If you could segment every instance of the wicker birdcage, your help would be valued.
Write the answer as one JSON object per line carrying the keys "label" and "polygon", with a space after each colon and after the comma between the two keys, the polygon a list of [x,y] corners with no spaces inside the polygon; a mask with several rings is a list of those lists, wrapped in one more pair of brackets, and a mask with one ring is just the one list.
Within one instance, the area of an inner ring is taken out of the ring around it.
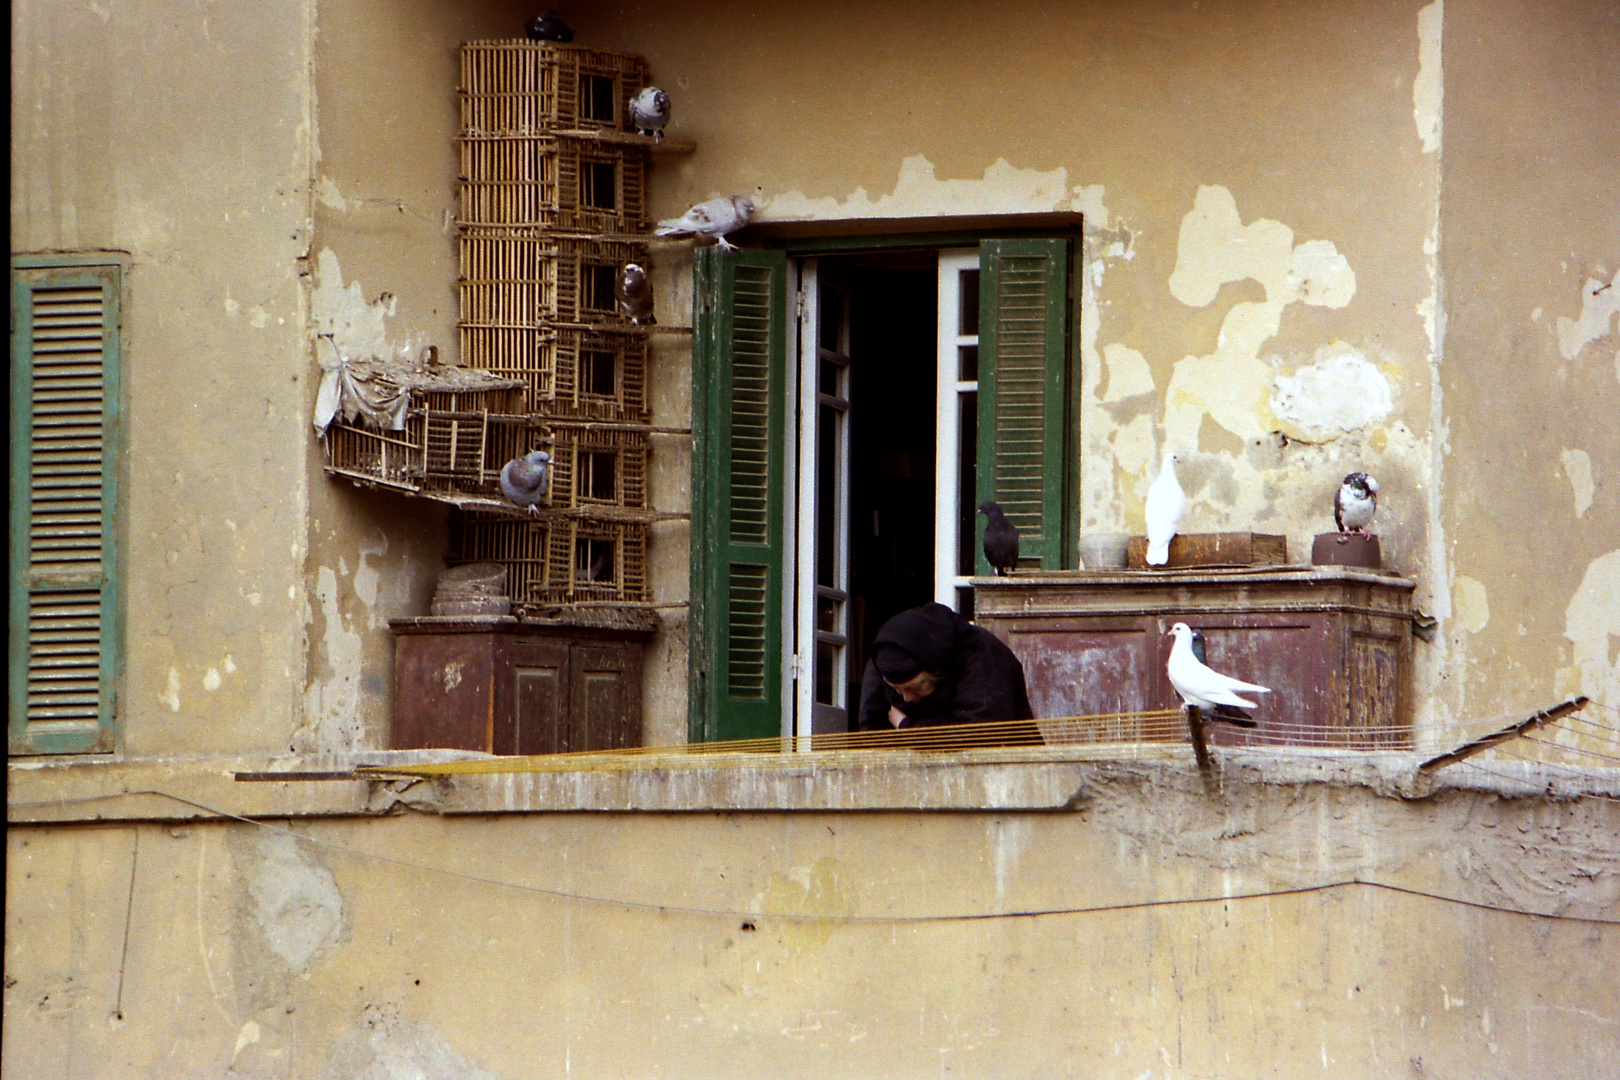
{"label": "wicker birdcage", "polygon": [[[461,318],[462,328],[521,329],[563,325],[627,325],[616,309],[614,286],[625,263],[646,263],[645,244],[585,237],[527,235],[504,232],[467,231],[459,238]],[[472,353],[463,353],[464,362],[476,367],[480,358]]]}
{"label": "wicker birdcage", "polygon": [[536,229],[582,233],[635,233],[645,228],[647,156],[643,148],[602,145],[579,139],[532,136],[517,138],[463,138],[461,144],[461,224],[469,229]]}
{"label": "wicker birdcage", "polygon": [[[448,376],[443,379],[413,374],[396,380],[377,375],[377,383],[409,393],[402,430],[388,429],[366,419],[363,414],[335,418],[326,432],[327,472],[415,493],[490,494],[505,462],[510,459],[509,447],[521,444],[530,420],[523,413],[523,387],[514,381],[501,382],[489,388],[470,389]],[[419,385],[399,385],[407,377]]]}
{"label": "wicker birdcage", "polygon": [[648,68],[643,58],[559,43],[512,40],[484,40],[464,43],[461,48],[461,115],[463,136],[523,136],[571,130],[632,131],[627,102],[648,83]]}
{"label": "wicker birdcage", "polygon": [[646,507],[646,480],[649,437],[644,431],[555,422],[549,422],[551,465],[551,506],[556,509],[573,509],[594,506],[613,506],[637,509]]}
{"label": "wicker birdcage", "polygon": [[525,383],[524,410],[547,416],[644,423],[648,418],[647,383],[647,341],[644,335],[611,327],[592,329],[565,326],[553,329],[461,326],[462,359],[470,366]]}
{"label": "wicker birdcage", "polygon": [[584,602],[645,603],[647,599],[645,543],[646,527],[632,523],[573,520],[524,521],[473,513],[457,513],[452,519],[450,565],[492,561],[508,568],[508,591],[515,608],[530,610]]}

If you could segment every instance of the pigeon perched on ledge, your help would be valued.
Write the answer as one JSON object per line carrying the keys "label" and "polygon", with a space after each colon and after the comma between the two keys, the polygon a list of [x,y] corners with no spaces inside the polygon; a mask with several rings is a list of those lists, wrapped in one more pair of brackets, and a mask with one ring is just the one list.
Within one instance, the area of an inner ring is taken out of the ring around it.
{"label": "pigeon perched on ledge", "polygon": [[615,285],[615,295],[618,311],[636,325],[655,325],[653,290],[644,268],[634,263],[628,263],[623,268]]}
{"label": "pigeon perched on ledge", "polygon": [[1340,534],[1370,536],[1368,529],[1376,510],[1378,481],[1364,472],[1353,472],[1345,477],[1335,496],[1334,519]]}
{"label": "pigeon perched on ledge", "polygon": [[997,575],[1010,575],[1015,570],[1019,555],[1019,535],[1015,526],[1006,518],[1000,505],[992,500],[979,504],[978,512],[987,516],[988,520],[983,539],[983,550],[987,560]]}
{"label": "pigeon perched on ledge", "polygon": [[713,236],[721,247],[730,250],[736,247],[726,240],[726,234],[740,230],[747,225],[755,209],[752,200],[745,196],[717,197],[693,206],[682,217],[660,221],[655,234],[662,237]]}
{"label": "pigeon perched on ledge", "polygon": [[1257,707],[1256,703],[1237,696],[1237,691],[1265,694],[1271,692],[1269,688],[1240,681],[1212,670],[1195,654],[1197,633],[1185,623],[1177,622],[1168,633],[1176,639],[1167,663],[1167,673],[1172,686],[1187,705],[1201,708],[1213,719],[1226,720],[1245,727],[1256,726],[1250,714],[1243,710]]}
{"label": "pigeon perched on ledge", "polygon": [[531,517],[539,517],[540,505],[548,500],[551,470],[549,454],[545,451],[534,451],[529,454],[508,462],[503,468],[500,477],[500,487],[504,496],[515,505],[526,508]]}
{"label": "pigeon perched on ledge", "polygon": [[632,122],[640,134],[653,136],[656,141],[662,141],[663,131],[671,116],[671,103],[666,91],[656,87],[646,87],[630,100],[629,112]]}
{"label": "pigeon perched on ledge", "polygon": [[1167,562],[1169,543],[1179,529],[1186,507],[1186,496],[1178,481],[1174,467],[1179,457],[1174,453],[1166,453],[1158,477],[1148,491],[1144,507],[1147,527],[1148,543],[1146,562],[1153,566],[1160,566]]}

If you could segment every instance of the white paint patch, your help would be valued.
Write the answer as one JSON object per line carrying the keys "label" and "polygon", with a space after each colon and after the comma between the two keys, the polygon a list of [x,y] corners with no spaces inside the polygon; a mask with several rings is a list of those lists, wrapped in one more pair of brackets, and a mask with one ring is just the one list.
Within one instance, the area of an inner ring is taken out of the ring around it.
{"label": "white paint patch", "polygon": [[223,664],[224,670],[226,674],[234,674],[238,669],[233,657],[231,654],[227,654],[224,659]]}
{"label": "white paint patch", "polygon": [[[1560,354],[1567,360],[1574,360],[1588,344],[1611,334],[1610,324],[1620,312],[1620,271],[1618,271],[1606,286],[1600,279],[1589,278],[1582,288],[1582,312],[1576,320],[1562,315],[1556,320]],[[1616,365],[1620,365],[1619,354]]]}
{"label": "white paint patch", "polygon": [[250,1020],[242,1025],[235,1043],[232,1056],[232,1063],[247,1046],[259,1042],[261,1037],[261,1029],[255,1021]]}
{"label": "white paint patch", "polygon": [[458,1051],[432,1028],[420,1021],[400,1021],[396,1009],[370,1010],[365,1022],[333,1047],[325,1075],[333,1077],[353,1077],[365,1080],[497,1080],[493,1074]]}
{"label": "white paint patch", "polygon": [[209,692],[213,692],[218,690],[222,681],[220,673],[217,669],[210,667],[206,671],[202,683],[204,689]]}
{"label": "white paint patch", "polygon": [[1385,375],[1358,351],[1339,342],[1323,351],[1333,354],[1296,370],[1293,375],[1278,375],[1270,403],[1276,415],[1292,424],[1307,438],[1318,441],[1363,429],[1385,418],[1393,409],[1391,388]]}
{"label": "white paint patch", "polygon": [[375,630],[378,624],[377,605],[380,575],[369,560],[380,558],[388,551],[387,537],[380,528],[375,533],[375,539],[361,541],[358,546],[359,552],[357,569],[355,570],[353,582],[356,595],[367,608],[368,628]]}
{"label": "white paint patch", "polygon": [[310,324],[312,333],[318,336],[329,334],[340,355],[352,358],[389,357],[414,358],[415,340],[408,338],[403,345],[395,346],[388,342],[386,321],[397,313],[397,298],[386,292],[370,303],[365,299],[358,279],[345,286],[337,255],[328,248],[323,248],[318,256],[314,286],[310,294]]}
{"label": "white paint patch", "polygon": [[1114,402],[1139,395],[1153,393],[1155,386],[1150,369],[1142,353],[1121,344],[1114,343],[1104,347],[1103,354],[1107,364],[1109,379],[1102,401]]}
{"label": "white paint patch", "polygon": [[1590,456],[1583,450],[1562,449],[1561,454],[1561,461],[1564,472],[1572,487],[1574,498],[1574,508],[1576,517],[1581,519],[1592,504],[1595,491],[1595,484]]}
{"label": "white paint patch", "polygon": [[325,632],[321,647],[326,663],[321,676],[313,679],[305,694],[305,730],[312,742],[304,751],[334,753],[351,751],[358,746],[363,734],[359,712],[362,642],[361,635],[346,626],[341,611],[337,576],[331,568],[322,566],[318,571],[315,591],[325,625]]}
{"label": "white paint patch", "polygon": [[344,902],[330,870],[313,856],[306,845],[287,833],[262,831],[251,853],[237,856],[238,866],[252,902],[253,914],[270,948],[295,975],[307,972],[318,954],[336,944],[342,928]]}
{"label": "white paint patch", "polygon": [[1582,581],[1566,609],[1565,637],[1573,644],[1573,663],[1579,674],[1580,692],[1609,707],[1620,707],[1620,629],[1620,549],[1596,558],[1588,565]]}
{"label": "white paint patch", "polygon": [[181,678],[178,669],[171,667],[168,674],[165,692],[159,696],[158,700],[169,707],[172,712],[179,712],[181,705],[180,693],[181,685]]}
{"label": "white paint patch", "polygon": [[1062,167],[1047,171],[1017,168],[1001,158],[986,168],[983,179],[937,179],[934,165],[922,154],[903,159],[894,191],[873,199],[864,188],[858,188],[842,201],[832,196],[812,198],[797,189],[759,200],[755,221],[787,221],[1055,212],[1072,209],[1067,170]]}
{"label": "white paint patch", "polygon": [[323,205],[339,212],[346,212],[348,208],[348,201],[341,193],[335,181],[328,176],[322,175],[314,188],[313,192],[318,201]]}
{"label": "white paint patch", "polygon": [[1453,588],[1454,609],[1458,618],[1471,633],[1478,634],[1488,625],[1490,615],[1487,592],[1483,583],[1465,575],[1458,575]]}
{"label": "white paint patch", "polygon": [[1417,25],[1419,44],[1419,69],[1413,85],[1414,119],[1424,153],[1435,153],[1440,149],[1442,137],[1443,69],[1442,33],[1443,29],[1443,1],[1438,0],[1419,10]]}

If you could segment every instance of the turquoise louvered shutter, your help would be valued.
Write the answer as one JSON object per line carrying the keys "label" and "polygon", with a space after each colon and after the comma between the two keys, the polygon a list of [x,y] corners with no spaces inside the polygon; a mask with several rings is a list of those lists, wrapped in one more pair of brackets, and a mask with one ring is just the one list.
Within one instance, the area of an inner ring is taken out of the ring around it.
{"label": "turquoise louvered shutter", "polygon": [[786,324],[787,264],[782,252],[707,248],[695,254],[691,626],[690,737],[696,742],[773,736],[782,731],[783,577],[787,365]]}
{"label": "turquoise louvered shutter", "polygon": [[13,267],[11,425],[11,583],[8,745],[12,754],[94,752],[115,750],[115,679],[119,654],[114,519],[118,412],[120,267],[116,265],[30,266]]}
{"label": "turquoise louvered shutter", "polygon": [[[1078,508],[1071,353],[1070,243],[1067,239],[987,240],[981,244],[977,499],[997,501],[1020,534],[1020,569],[1052,570],[1076,567]],[[975,544],[977,574],[992,574],[979,544]],[[985,519],[978,516],[978,535],[982,538]]]}

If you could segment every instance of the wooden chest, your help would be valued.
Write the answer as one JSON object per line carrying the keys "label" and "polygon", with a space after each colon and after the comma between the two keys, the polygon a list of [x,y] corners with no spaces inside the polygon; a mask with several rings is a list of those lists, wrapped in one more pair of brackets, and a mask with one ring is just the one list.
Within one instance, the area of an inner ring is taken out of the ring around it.
{"label": "wooden chest", "polygon": [[396,637],[393,749],[452,748],[506,755],[527,755],[635,747],[641,743],[643,646],[651,631],[540,623],[505,617],[496,619],[415,618],[391,621]]}
{"label": "wooden chest", "polygon": [[1178,620],[1205,634],[1209,666],[1228,675],[1272,688],[1253,715],[1260,725],[1250,733],[1224,724],[1210,725],[1212,743],[1298,744],[1365,749],[1409,747],[1412,581],[1371,571],[1344,567],[1267,567],[1233,570],[1067,572],[974,580],[976,621],[1006,641],[1024,665],[1031,703],[1037,718],[1176,708],[1181,703],[1167,680],[1168,630]]}

